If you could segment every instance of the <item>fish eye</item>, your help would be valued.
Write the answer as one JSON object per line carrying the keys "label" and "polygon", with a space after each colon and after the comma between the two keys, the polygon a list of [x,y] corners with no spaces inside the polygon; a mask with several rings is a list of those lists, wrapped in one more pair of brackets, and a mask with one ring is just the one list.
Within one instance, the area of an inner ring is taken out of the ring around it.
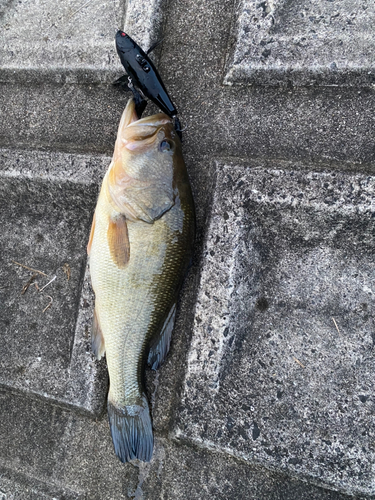
{"label": "fish eye", "polygon": [[164,139],[159,145],[159,149],[162,153],[163,152],[171,151],[173,147],[173,145],[171,142],[171,141]]}

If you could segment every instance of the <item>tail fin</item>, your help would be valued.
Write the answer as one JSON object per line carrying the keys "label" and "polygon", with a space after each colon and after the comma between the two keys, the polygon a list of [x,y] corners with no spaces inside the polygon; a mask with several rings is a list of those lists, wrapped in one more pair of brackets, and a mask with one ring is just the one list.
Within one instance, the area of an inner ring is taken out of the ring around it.
{"label": "tail fin", "polygon": [[112,438],[116,454],[122,462],[127,462],[133,459],[137,459],[147,462],[151,461],[153,450],[153,435],[152,426],[149,408],[146,396],[142,395],[141,405],[126,406],[122,408],[117,407],[108,400],[108,415]]}

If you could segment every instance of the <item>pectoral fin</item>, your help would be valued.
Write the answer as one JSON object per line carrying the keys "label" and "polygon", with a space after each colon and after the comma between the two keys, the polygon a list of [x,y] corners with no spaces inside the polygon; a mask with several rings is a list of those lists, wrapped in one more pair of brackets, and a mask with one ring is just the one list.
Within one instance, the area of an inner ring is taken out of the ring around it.
{"label": "pectoral fin", "polygon": [[107,232],[107,238],[111,256],[116,265],[120,268],[124,268],[128,262],[130,257],[130,248],[127,225],[126,218],[123,216],[119,216],[114,219],[110,220]]}
{"label": "pectoral fin", "polygon": [[91,342],[92,350],[97,359],[100,360],[105,353],[105,344],[104,339],[98,319],[97,314],[95,309],[94,314],[92,327]]}
{"label": "pectoral fin", "polygon": [[176,313],[176,304],[173,305],[164,324],[160,334],[156,340],[152,343],[149,352],[148,359],[148,363],[153,370],[157,370],[164,361],[170,347],[171,336],[173,331]]}

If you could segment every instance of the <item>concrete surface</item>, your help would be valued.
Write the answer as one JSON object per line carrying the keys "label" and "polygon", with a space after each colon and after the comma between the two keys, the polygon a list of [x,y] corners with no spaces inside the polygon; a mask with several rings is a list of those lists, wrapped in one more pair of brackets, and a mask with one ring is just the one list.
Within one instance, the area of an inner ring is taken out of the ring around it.
{"label": "concrete surface", "polygon": [[16,2],[11,0],[3,6],[1,20],[2,37],[1,60],[2,69],[12,74],[28,71],[36,74],[40,72],[53,74],[57,82],[75,82],[77,73],[86,74],[86,77],[100,81],[106,73],[116,67],[120,69],[113,47],[113,38],[117,29],[123,25],[125,16],[124,3],[120,0],[113,0],[104,3],[98,0],[83,1],[71,0],[62,3],[45,0],[24,0]]}
{"label": "concrete surface", "polygon": [[297,2],[291,2],[287,0],[267,0],[263,2],[251,0],[241,0],[236,3],[234,30],[232,36],[235,41],[224,80],[225,84],[251,83],[295,85],[338,85],[370,86],[375,83],[375,65],[373,28],[375,16],[371,0],[360,0],[356,2],[349,0],[334,1],[326,0],[305,0]]}
{"label": "concrete surface", "polygon": [[[2,282],[1,294],[2,312],[1,318],[3,351],[0,366],[0,380],[3,385],[54,401],[71,405],[95,414],[102,412],[105,401],[105,386],[103,382],[103,366],[94,363],[90,352],[89,331],[93,309],[93,299],[86,270],[85,246],[88,236],[88,230],[98,191],[96,181],[85,182],[84,177],[76,175],[82,169],[87,177],[87,167],[90,162],[96,164],[92,172],[103,161],[85,157],[75,158],[75,172],[68,176],[73,161],[69,155],[55,155],[50,168],[51,155],[21,153],[16,159],[10,151],[3,151],[1,171],[1,254]],[[34,268],[37,272],[30,271],[18,264]]]}
{"label": "concrete surface", "polygon": [[[99,2],[0,1],[0,298],[0,499],[190,499],[338,500],[375,498],[374,471],[374,251],[375,99],[372,25],[375,14],[374,3],[365,0],[242,2],[216,0]],[[111,157],[119,119],[129,96],[110,84],[122,72],[113,43],[114,32],[122,26],[144,47],[163,36],[155,60],[185,127],[183,148],[197,206],[197,233],[195,258],[181,294],[170,354],[158,373],[145,372],[157,444],[151,464],[121,464],[114,454],[105,411],[107,380],[105,361],[97,362],[90,351],[92,300],[85,250],[98,188]],[[35,273],[14,261],[47,274]]]}
{"label": "concrete surface", "polygon": [[216,165],[218,176],[205,248],[194,322],[194,334],[189,352],[181,404],[176,411],[177,425],[174,431],[177,437],[190,438],[202,445],[221,449],[239,457],[289,472],[292,476],[310,476],[324,483],[356,493],[374,494],[374,436],[371,421],[374,410],[372,392],[374,373],[373,349],[374,345],[373,304],[375,286],[373,237],[375,233],[374,216],[374,177],[329,171],[315,173],[312,166],[306,170],[282,170],[277,162],[273,168],[264,168],[260,160],[244,165],[218,161]]}

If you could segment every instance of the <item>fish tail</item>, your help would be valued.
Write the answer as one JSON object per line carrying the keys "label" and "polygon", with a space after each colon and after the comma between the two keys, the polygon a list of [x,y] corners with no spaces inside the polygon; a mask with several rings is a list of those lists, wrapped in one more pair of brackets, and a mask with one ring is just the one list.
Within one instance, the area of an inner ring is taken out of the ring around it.
{"label": "fish tail", "polygon": [[122,407],[118,407],[110,401],[108,401],[108,414],[111,433],[115,451],[117,455],[122,462],[127,462],[133,459],[138,459],[145,462],[151,461],[153,450],[153,435],[151,418],[147,398],[143,393],[140,404]]}

